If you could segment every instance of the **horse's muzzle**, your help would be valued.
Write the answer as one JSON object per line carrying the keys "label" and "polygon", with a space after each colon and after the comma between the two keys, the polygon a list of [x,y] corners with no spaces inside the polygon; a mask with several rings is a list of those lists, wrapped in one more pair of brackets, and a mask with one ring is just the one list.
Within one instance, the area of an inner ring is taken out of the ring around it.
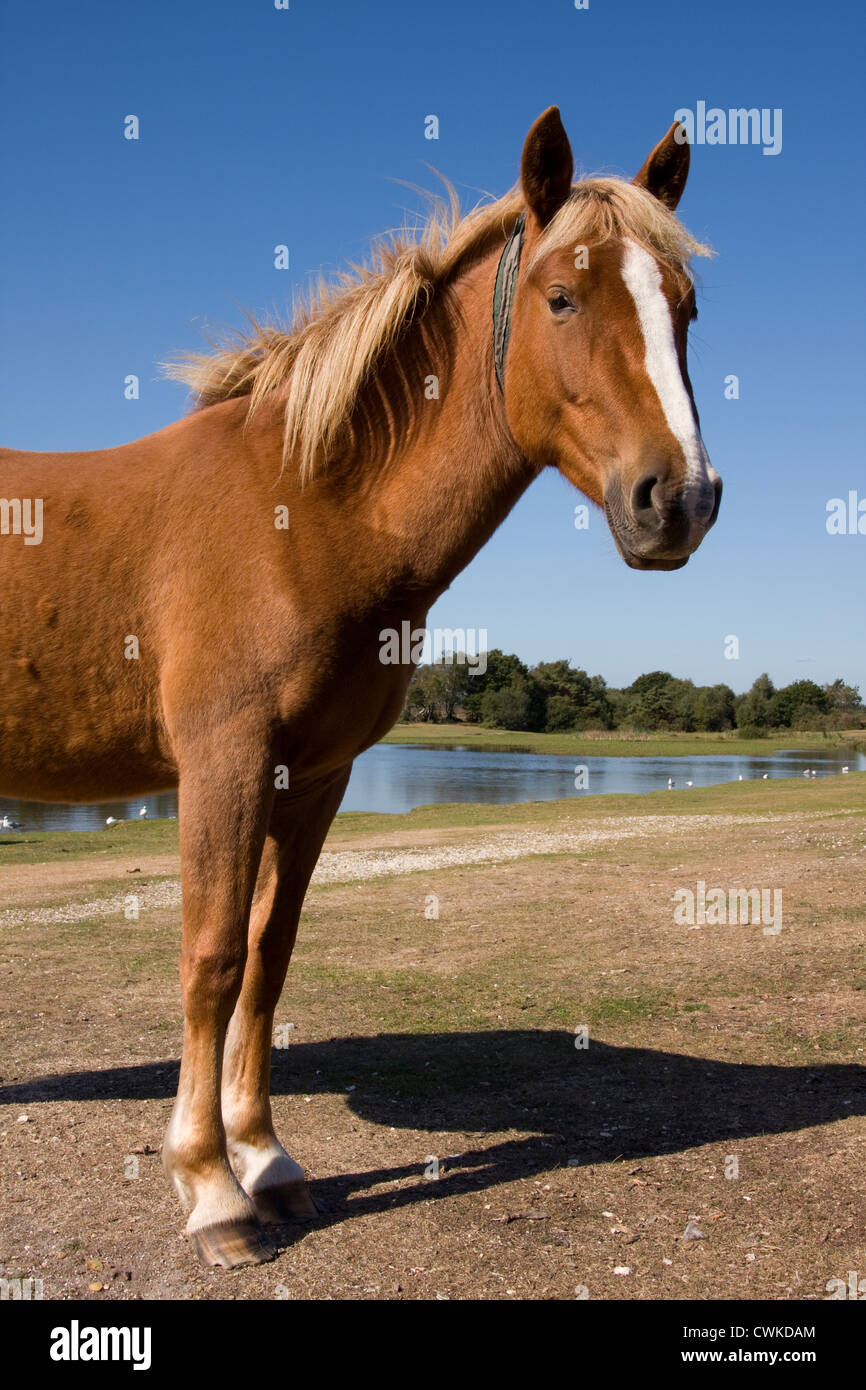
{"label": "horse's muzzle", "polygon": [[722,493],[722,481],[715,472],[702,483],[686,488],[669,489],[664,478],[648,470],[632,486],[626,499],[619,476],[612,477],[604,492],[604,506],[611,532],[620,554],[631,568],[646,570],[671,570],[683,567],[717,519]]}

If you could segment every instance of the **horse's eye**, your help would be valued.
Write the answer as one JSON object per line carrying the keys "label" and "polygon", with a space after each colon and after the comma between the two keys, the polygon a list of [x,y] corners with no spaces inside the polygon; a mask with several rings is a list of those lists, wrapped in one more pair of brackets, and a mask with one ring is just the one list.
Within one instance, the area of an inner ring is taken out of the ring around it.
{"label": "horse's eye", "polygon": [[561,315],[569,311],[574,311],[576,307],[568,295],[565,292],[561,291],[553,295],[548,300],[548,304],[552,313],[556,315]]}

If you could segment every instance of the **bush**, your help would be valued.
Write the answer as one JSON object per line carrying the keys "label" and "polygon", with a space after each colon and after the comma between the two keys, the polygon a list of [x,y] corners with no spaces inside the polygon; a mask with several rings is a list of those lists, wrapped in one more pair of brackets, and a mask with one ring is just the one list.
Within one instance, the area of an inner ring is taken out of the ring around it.
{"label": "bush", "polygon": [[578,710],[574,700],[569,695],[555,694],[549,697],[546,704],[546,721],[545,728],[546,732],[555,732],[566,731],[574,729],[578,715]]}
{"label": "bush", "polygon": [[488,689],[484,692],[481,703],[483,722],[485,726],[516,730],[528,728],[528,718],[530,707],[530,698],[528,683],[524,677],[516,675],[509,684],[497,690]]}

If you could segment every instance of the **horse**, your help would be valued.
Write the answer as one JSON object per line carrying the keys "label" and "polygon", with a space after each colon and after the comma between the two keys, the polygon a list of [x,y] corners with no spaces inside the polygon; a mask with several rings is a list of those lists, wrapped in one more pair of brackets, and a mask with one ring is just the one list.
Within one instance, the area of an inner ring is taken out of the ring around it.
{"label": "horse", "polygon": [[[706,454],[687,368],[687,334],[696,312],[691,256],[709,253],[674,215],[689,172],[689,145],[675,122],[633,179],[574,176],[572,151],[557,106],[535,120],[523,145],[519,181],[509,193],[462,215],[455,195],[439,200],[421,227],[379,241],[368,264],[316,288],[288,326],[252,321],[249,331],[167,366],[194,390],[193,410],[157,432],[120,447],[71,454],[0,450],[0,793],[25,800],[79,802],[138,797],[178,787],[182,889],[181,979],[185,1032],[178,1089],[163,1148],[163,1163],[187,1214],[186,1231],[202,1263],[232,1268],[274,1257],[268,1225],[316,1215],[305,1176],[274,1133],[269,1095],[272,1029],[307,886],[357,755],[381,738],[401,712],[414,665],[381,659],[386,631],[424,628],[430,606],[481,548],[535,478],[554,467],[604,513],[620,556],[635,570],[682,568],[716,520],[722,485]],[[16,523],[37,509],[41,534]]]}

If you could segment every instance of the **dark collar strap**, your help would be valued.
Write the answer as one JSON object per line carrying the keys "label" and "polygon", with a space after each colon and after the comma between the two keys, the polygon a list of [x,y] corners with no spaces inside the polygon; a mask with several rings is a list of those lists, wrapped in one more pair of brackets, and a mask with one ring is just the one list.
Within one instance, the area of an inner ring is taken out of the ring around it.
{"label": "dark collar strap", "polygon": [[520,214],[501,255],[496,274],[493,302],[493,341],[495,373],[500,390],[504,392],[504,370],[506,353],[510,335],[511,313],[521,254],[525,224],[525,214]]}

